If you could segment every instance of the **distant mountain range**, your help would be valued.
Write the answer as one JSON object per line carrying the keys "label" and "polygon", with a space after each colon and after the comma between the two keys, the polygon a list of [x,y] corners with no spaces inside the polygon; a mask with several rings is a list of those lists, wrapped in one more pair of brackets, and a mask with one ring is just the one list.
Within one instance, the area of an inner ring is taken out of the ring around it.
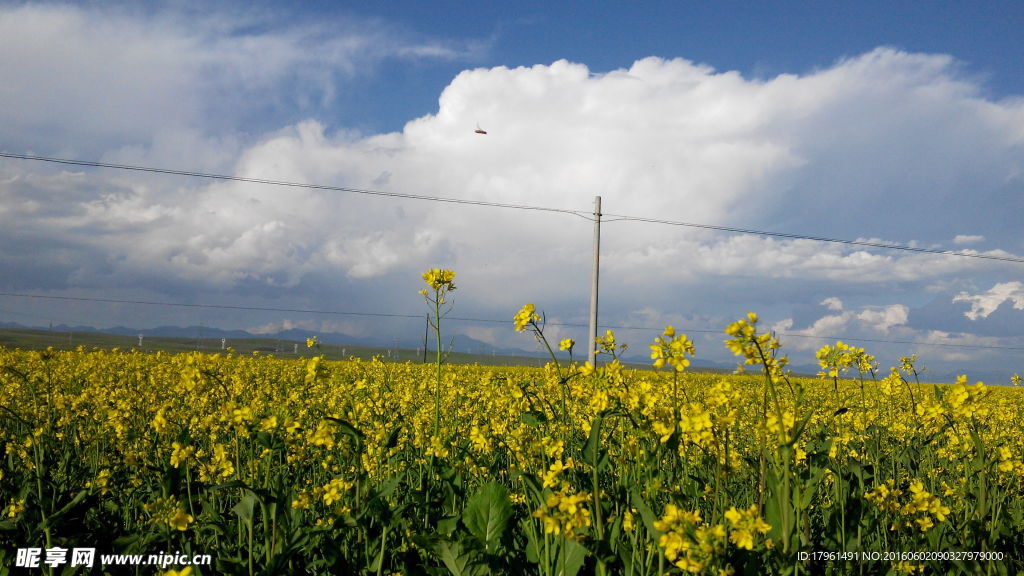
{"label": "distant mountain range", "polygon": [[[120,326],[102,329],[89,326],[72,326],[61,324],[50,327],[26,326],[16,323],[0,323],[0,327],[17,329],[48,330],[64,333],[68,332],[97,333],[134,337],[138,336],[212,340],[227,339],[230,346],[230,340],[245,339],[255,339],[272,341],[304,342],[307,338],[316,337],[321,343],[342,346],[358,346],[384,348],[396,347],[395,338],[377,337],[360,337],[338,332],[322,332],[300,329],[291,329],[270,333],[254,333],[243,330],[225,330],[208,326],[162,326],[154,328],[139,329]],[[530,350],[513,347],[498,347],[464,335],[454,335],[443,339],[445,349],[460,353],[545,358],[546,352],[536,349]],[[693,360],[693,367],[729,371],[735,369],[735,363],[716,362],[699,358]],[[636,353],[623,356],[622,361],[634,364],[646,365],[651,361],[647,355]],[[423,340],[414,342],[406,339],[397,341],[397,347],[403,349],[423,349]],[[432,351],[436,343],[431,338],[426,346]]]}
{"label": "distant mountain range", "polygon": [[[320,332],[298,329],[292,329],[269,333],[253,333],[243,330],[227,330],[206,326],[163,326],[146,329],[137,329],[120,326],[101,329],[89,326],[70,326],[62,324],[49,327],[27,326],[16,323],[0,322],[0,328],[22,329],[111,334],[123,336],[136,336],[215,340],[225,339],[229,342],[234,339],[257,339],[271,341],[305,342],[306,338],[315,337],[322,343],[343,346],[359,346],[381,348],[422,349],[423,340],[413,341],[405,339],[396,342],[394,338],[378,337],[362,337],[336,332]],[[512,347],[497,347],[464,335],[456,335],[444,338],[444,349],[459,353],[545,358],[547,353],[537,349],[529,350]],[[923,381],[952,383],[959,374],[967,374],[971,385],[980,380],[992,385],[1006,385],[1009,381],[1009,374],[964,369],[951,369],[945,366],[943,370],[928,370],[922,376]],[[738,362],[721,362],[700,358],[693,358],[692,365],[695,370],[708,370],[730,372],[736,368]],[[646,354],[634,353],[620,357],[623,362],[640,365],[649,365],[651,359]],[[815,364],[801,364],[788,367],[794,374],[813,375],[820,369]],[[883,366],[878,378],[885,377],[887,368]],[[435,342],[428,340],[428,349],[434,349]],[[577,355],[578,359],[585,360],[585,356]]]}
{"label": "distant mountain range", "polygon": [[[40,330],[50,330],[57,332],[100,333],[134,337],[138,336],[212,340],[220,340],[255,339],[273,341],[305,342],[309,337],[316,337],[321,343],[343,346],[358,346],[384,348],[396,347],[395,338],[377,337],[359,337],[337,332],[322,332],[300,329],[291,329],[270,333],[254,333],[243,330],[227,330],[206,326],[161,326],[154,328],[139,329],[120,326],[101,329],[89,326],[72,326],[61,324],[47,327],[27,326],[16,323],[0,322],[1,328]],[[541,352],[505,347],[495,347],[487,343],[462,335],[456,335],[443,339],[444,348],[460,353],[505,355],[542,357]],[[397,347],[405,349],[422,349],[424,342],[405,339],[397,341]],[[433,351],[435,344],[434,340],[429,340],[427,347]]]}

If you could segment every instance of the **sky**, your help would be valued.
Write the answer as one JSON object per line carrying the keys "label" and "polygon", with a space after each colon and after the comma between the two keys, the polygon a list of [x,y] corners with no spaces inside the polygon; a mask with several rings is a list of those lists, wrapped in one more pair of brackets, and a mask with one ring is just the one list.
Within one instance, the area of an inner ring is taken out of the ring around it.
{"label": "sky", "polygon": [[[393,339],[406,348],[419,345],[427,307],[418,293],[427,268],[455,269],[457,290],[443,329],[495,346],[536,347],[528,335],[514,333],[510,318],[527,302],[544,311],[549,338],[587,340],[595,196],[602,197],[600,323],[641,353],[666,324],[691,335],[699,358],[730,363],[723,327],[751,311],[780,336],[793,364],[813,364],[815,350],[838,339],[868,349],[886,369],[910,353],[935,374],[982,374],[999,382],[1024,369],[1024,267],[1020,217],[1024,209],[1024,5],[1018,2],[890,2],[388,3],[0,2],[0,153],[155,168],[325,186],[329,191],[0,157],[0,322],[133,327],[200,325],[265,333],[289,328]],[[970,258],[648,222],[637,218],[972,253],[1010,260]],[[532,210],[417,200],[412,195],[537,208]],[[405,197],[358,194],[336,188],[384,192]]]}

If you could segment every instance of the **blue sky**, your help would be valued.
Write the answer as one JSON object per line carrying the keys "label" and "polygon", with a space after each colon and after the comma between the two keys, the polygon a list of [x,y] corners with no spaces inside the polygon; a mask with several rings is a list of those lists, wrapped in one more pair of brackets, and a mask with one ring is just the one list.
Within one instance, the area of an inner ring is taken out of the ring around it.
{"label": "blue sky", "polygon": [[[244,4],[0,2],[0,151],[587,212],[599,194],[608,213],[1021,258],[1024,254],[1018,215],[1024,211],[1024,5],[1017,3],[519,3]],[[419,273],[434,266],[458,270],[456,316],[507,319],[527,301],[548,312],[553,337],[585,337],[573,324],[586,323],[591,223],[573,215],[470,207],[0,159],[0,290],[4,293],[353,312],[420,314]],[[602,321],[611,326],[645,326],[622,335],[640,350],[668,323],[697,334],[698,356],[726,362],[719,329],[752,309],[782,336],[795,363],[806,364],[829,336],[851,339],[891,365],[899,355],[918,353],[936,373],[986,373],[1000,379],[1021,370],[1024,286],[1017,263],[891,251],[624,221],[611,217],[602,230]],[[359,316],[180,308],[2,296],[0,321],[144,326],[197,324],[264,331],[292,327],[417,340],[418,323]],[[507,325],[453,320],[449,329],[495,345],[531,347]]]}
{"label": "blue sky", "polygon": [[[298,21],[319,17],[367,18],[391,25],[409,34],[469,49],[463,58],[410,65],[392,62],[362,87],[352,108],[337,119],[341,122],[385,130],[400,129],[409,118],[434,112],[436,96],[464,66],[530,66],[562,59],[585,63],[595,73],[626,67],[645,56],[682,57],[723,70],[737,70],[751,78],[767,78],[784,73],[803,73],[828,66],[841,58],[858,55],[884,45],[912,52],[952,54],[993,98],[1024,94],[1024,78],[1019,72],[1024,56],[1018,28],[1024,17],[1024,7],[1018,2],[645,2],[626,5],[620,2],[560,3],[543,2],[499,3],[436,2],[383,3],[359,7],[358,12],[333,2],[306,3],[307,10],[290,16]],[[393,89],[398,80],[404,89]]]}

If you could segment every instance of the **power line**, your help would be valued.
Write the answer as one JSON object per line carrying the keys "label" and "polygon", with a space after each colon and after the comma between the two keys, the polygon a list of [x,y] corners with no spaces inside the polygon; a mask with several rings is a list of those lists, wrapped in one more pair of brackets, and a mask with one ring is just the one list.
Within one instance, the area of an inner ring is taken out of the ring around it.
{"label": "power line", "polygon": [[[570,214],[588,220],[593,220],[591,212],[520,204],[511,204],[485,201],[372,190],[355,188],[205,173],[201,172],[67,159],[0,152],[0,157],[7,158],[70,165],[144,172],[297,188],[330,191],[466,205]],[[795,239],[948,256],[964,257],[1016,263],[1024,263],[1024,258],[967,252],[942,250],[916,247],[898,244],[834,238],[678,221],[648,217],[614,214],[602,214],[608,217],[604,223],[627,221],[679,226],[727,232],[739,234]]]}
{"label": "power line", "polygon": [[[0,152],[0,157],[87,167],[114,169],[288,187],[340,192],[468,205],[570,214],[589,220],[593,220],[589,212],[529,205],[504,203],[363,189],[205,173],[201,172],[26,155]],[[1019,263],[1024,263],[1024,258],[914,247],[905,245],[833,238],[714,225],[618,214],[604,214],[606,223],[627,221],[688,227],[741,234],[784,238],[949,256],[965,257]],[[422,318],[421,314],[407,314],[334,311],[288,308],[183,303],[60,296],[49,296],[9,293],[0,293],[1,296],[157,306],[279,312],[374,317],[407,318]],[[1018,347],[1010,347],[856,338],[844,338],[852,341],[964,348],[1007,350],[1024,350]],[[449,320],[505,324],[506,320],[454,317]],[[833,340],[839,337],[780,333],[781,336]],[[607,328],[625,330],[660,330],[654,327],[603,326]],[[588,327],[582,324],[563,323],[549,323],[553,326]],[[693,333],[718,333],[711,330],[688,330]]]}
{"label": "power line", "polygon": [[172,307],[233,310],[244,311],[259,311],[334,315],[403,318],[424,318],[423,314],[408,314],[336,311],[293,308],[269,307],[191,303],[183,303],[105,298],[26,294],[18,293],[0,292],[0,296],[18,297],[34,299],[39,299],[104,303]]}
{"label": "power line", "polygon": [[[836,341],[863,342],[889,344],[900,344],[933,347],[963,348],[1014,351],[1024,351],[1024,347],[1000,346],[977,344],[961,344],[899,340],[865,338],[807,334],[788,332],[774,332],[777,336],[785,338],[798,338]],[[659,327],[647,326],[602,326],[604,328],[610,328],[618,330],[634,330],[638,331],[663,330]],[[689,329],[676,326],[676,331],[682,333],[725,334],[724,330]],[[553,324],[551,325],[585,327],[587,326],[583,324]]]}
{"label": "power line", "polygon": [[899,340],[878,339],[816,335],[792,333],[783,333],[781,332],[777,335],[788,338],[801,338],[842,341],[879,343],[890,344],[902,344],[932,347],[963,348],[993,350],[1016,351],[1024,351],[1024,347],[999,346],[976,344],[961,344]]}
{"label": "power line", "polygon": [[[318,315],[335,315],[363,317],[414,319],[423,319],[425,314],[358,312],[277,307],[267,307],[150,301],[106,298],[46,295],[0,292],[0,296],[36,299],[172,307],[250,311],[299,313]],[[935,347],[1012,351],[1024,351],[1024,347],[945,343],[832,336],[795,333],[777,332],[778,336],[786,338],[798,338],[891,344],[898,344]],[[510,324],[512,320],[446,316],[445,320],[481,323]],[[642,331],[660,331],[664,327],[616,325],[600,325],[606,329]],[[567,322],[545,322],[547,326],[579,328],[588,328],[588,324]],[[680,328],[676,331],[688,333],[723,334],[724,330],[690,329]]]}
{"label": "power line", "polygon": [[88,167],[124,170],[191,177],[278,186],[379,196],[468,205],[524,210],[540,211],[569,214],[591,219],[587,212],[529,205],[492,202],[487,201],[380,191],[347,187],[285,181],[215,174],[191,171],[117,164],[16,154],[0,152],[0,157]]}
{"label": "power line", "polygon": [[729,232],[748,235],[754,235],[804,240],[905,251],[940,255],[966,257],[1020,263],[1024,263],[1024,258],[993,255],[969,252],[952,251],[915,247],[891,243],[885,243],[831,238],[779,232],[775,232],[687,222],[613,214],[607,214],[611,219],[604,222],[615,222],[630,221],[661,224]]}

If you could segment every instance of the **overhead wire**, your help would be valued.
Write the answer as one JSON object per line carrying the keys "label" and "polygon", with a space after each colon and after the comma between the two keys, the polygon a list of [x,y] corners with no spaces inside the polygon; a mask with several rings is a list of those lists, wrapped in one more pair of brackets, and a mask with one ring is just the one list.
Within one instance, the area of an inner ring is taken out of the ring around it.
{"label": "overhead wire", "polygon": [[133,171],[256,184],[339,192],[386,197],[510,209],[538,211],[569,214],[591,219],[590,215],[585,212],[573,210],[521,204],[513,204],[487,201],[374,190],[340,186],[296,182],[217,174],[193,171],[150,167],[48,157],[9,153],[0,151],[0,157],[7,158],[79,166]]}
{"label": "overhead wire", "polygon": [[[0,151],[0,157],[5,158],[80,166],[134,171],[267,185],[368,195],[467,205],[569,214],[592,221],[596,218],[592,213],[585,211],[530,205],[393,192],[338,186],[215,174],[193,171],[150,167],[9,153]],[[911,246],[896,243],[832,238],[828,237],[696,223],[649,217],[607,213],[600,215],[603,223],[624,222],[640,222],[720,231],[740,234],[802,240],[948,256],[963,257],[1017,263],[1024,263],[1024,258],[1004,255],[934,249]]]}
{"label": "overhead wire", "polygon": [[728,232],[732,233],[831,243],[931,254],[975,258],[1018,263],[1024,263],[1024,258],[972,252],[955,251],[909,246],[896,243],[888,243],[859,240],[840,239],[783,232],[778,232],[705,224],[614,214],[607,214],[612,218],[609,222],[619,222],[628,221],[659,224],[694,228]]}
{"label": "overhead wire", "polygon": [[[515,204],[364,189],[358,188],[216,174],[194,171],[151,167],[0,152],[0,157],[4,158],[79,166],[133,171],[256,184],[338,192],[466,205],[570,214],[591,221],[601,217],[603,223],[627,222],[649,223],[711,230],[739,234],[792,239],[948,256],[965,257],[1015,263],[1024,263],[1024,258],[983,253],[943,250],[863,240],[853,240],[697,223],[622,214],[606,213],[596,215],[583,211],[522,204]],[[3,291],[0,296],[55,299],[127,304],[217,309],[399,318],[419,318],[423,315],[387,313],[331,311],[288,308],[165,302],[8,293]],[[1010,350],[1024,350],[1024,348],[978,345],[869,339],[863,338],[844,338],[850,341],[859,341],[933,346]],[[832,339],[836,337],[789,333],[779,333],[784,336],[803,338]],[[506,321],[489,319],[450,317],[450,320],[497,323]],[[603,326],[607,328],[631,330],[657,330],[653,327]],[[588,327],[584,324],[550,323],[554,325],[573,327]],[[689,330],[696,333],[717,331],[707,330]]]}
{"label": "overhead wire", "polygon": [[0,292],[0,296],[53,300],[136,305],[227,310],[299,313],[319,315],[334,315],[401,318],[423,318],[423,314],[378,313],[374,312],[354,312],[278,307],[269,307],[213,304],[137,300],[106,298],[30,294],[6,292]]}
{"label": "overhead wire", "polygon": [[[87,297],[0,292],[0,296],[34,299],[154,306],[245,311],[299,313],[303,314],[347,316],[377,318],[424,319],[427,314],[363,312],[292,308],[190,303]],[[962,344],[904,340],[895,340],[808,334],[793,332],[775,332],[779,337],[827,340],[843,340],[853,342],[863,342],[910,345],[932,347],[983,349],[990,350],[1024,351],[1024,347],[1001,346],[978,344]],[[502,324],[508,324],[511,320],[455,316],[445,316],[446,320],[466,322]],[[661,331],[663,327],[601,324],[602,329],[641,331]],[[678,331],[690,334],[723,334],[723,330],[716,330],[678,327]],[[573,328],[588,328],[589,324],[569,322],[546,321],[544,325]]]}

